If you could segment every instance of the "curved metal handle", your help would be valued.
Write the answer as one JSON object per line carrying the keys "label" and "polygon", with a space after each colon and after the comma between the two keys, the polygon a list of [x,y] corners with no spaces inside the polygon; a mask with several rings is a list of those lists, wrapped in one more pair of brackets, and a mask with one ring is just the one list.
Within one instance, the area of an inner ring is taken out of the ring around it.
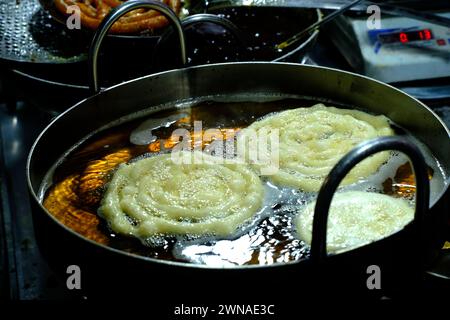
{"label": "curved metal handle", "polygon": [[[229,20],[223,17],[218,16],[213,14],[197,14],[186,17],[181,22],[183,29],[184,30],[193,25],[200,23],[212,23],[221,26],[232,33],[235,38],[239,41],[241,45],[245,45],[246,42],[244,40],[241,32],[237,26]],[[167,29],[163,34],[158,41],[157,46],[155,51],[158,56],[158,51],[162,44],[169,39],[173,32],[173,30]]]}
{"label": "curved metal handle", "polygon": [[123,15],[133,10],[140,8],[152,9],[157,11],[164,15],[166,18],[174,24],[180,40],[180,48],[183,64],[185,64],[187,60],[186,53],[185,39],[181,23],[177,15],[166,5],[160,2],[149,0],[141,0],[139,1],[128,1],[112,10],[102,21],[95,33],[90,48],[88,61],[91,74],[91,81],[90,88],[94,93],[98,93],[100,90],[98,83],[98,70],[97,63],[100,46],[106,34],[113,24]]}
{"label": "curved metal handle", "polygon": [[188,27],[195,24],[199,23],[203,23],[207,22],[219,25],[223,27],[232,33],[241,44],[245,43],[242,36],[242,33],[236,25],[226,18],[222,17],[212,14],[203,13],[199,14],[192,15],[187,17],[181,21],[183,27]]}
{"label": "curved metal handle", "polygon": [[342,180],[354,166],[364,159],[380,151],[395,150],[405,153],[409,158],[412,164],[416,182],[416,194],[414,222],[419,236],[421,235],[421,227],[425,213],[429,208],[429,183],[426,164],[423,156],[418,147],[404,138],[398,137],[383,137],[361,143],[352,150],[339,161],[334,167],[324,181],[319,192],[317,199],[314,213],[311,249],[311,259],[317,263],[321,263],[326,257],[327,253],[326,249],[327,227],[327,223],[330,205],[334,194]]}

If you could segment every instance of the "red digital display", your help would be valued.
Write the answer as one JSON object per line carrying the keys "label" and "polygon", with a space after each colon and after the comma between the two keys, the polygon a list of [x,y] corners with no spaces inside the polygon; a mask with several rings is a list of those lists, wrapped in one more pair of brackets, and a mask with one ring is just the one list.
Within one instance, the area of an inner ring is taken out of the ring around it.
{"label": "red digital display", "polygon": [[399,36],[400,42],[405,43],[409,42],[410,41],[407,34],[403,32],[399,34]]}
{"label": "red digital display", "polygon": [[422,29],[422,30],[402,32],[379,34],[378,38],[381,43],[406,43],[414,41],[425,41],[433,39],[433,35],[431,29]]}

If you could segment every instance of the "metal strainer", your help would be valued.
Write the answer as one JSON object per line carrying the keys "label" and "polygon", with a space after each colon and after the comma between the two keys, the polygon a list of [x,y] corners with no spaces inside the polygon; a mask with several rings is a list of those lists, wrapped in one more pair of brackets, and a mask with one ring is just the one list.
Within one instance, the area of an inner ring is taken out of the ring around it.
{"label": "metal strainer", "polygon": [[0,59],[8,61],[53,64],[69,63],[81,61],[86,59],[88,39],[77,31],[72,32],[63,25],[55,21],[41,6],[38,0],[1,0],[0,5]]}

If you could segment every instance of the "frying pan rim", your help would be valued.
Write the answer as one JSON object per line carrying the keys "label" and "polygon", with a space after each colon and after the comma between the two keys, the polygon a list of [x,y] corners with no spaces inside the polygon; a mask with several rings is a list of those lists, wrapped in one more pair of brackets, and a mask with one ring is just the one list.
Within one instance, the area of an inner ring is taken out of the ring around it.
{"label": "frying pan rim", "polygon": [[47,79],[27,73],[17,69],[13,69],[10,71],[22,77],[35,81],[41,82],[47,85],[51,85],[65,88],[67,87],[73,89],[78,89],[85,90],[89,88],[87,86],[79,85],[71,83],[67,83],[59,82]]}
{"label": "frying pan rim", "polygon": [[[230,62],[196,66],[185,68],[169,70],[141,77],[123,82],[112,86],[80,101],[57,116],[43,129],[35,140],[28,154],[26,165],[26,174],[28,189],[31,194],[33,199],[51,220],[74,236],[95,246],[105,249],[114,254],[117,254],[147,262],[167,265],[173,267],[191,268],[213,270],[242,270],[278,267],[310,262],[310,259],[305,259],[294,261],[270,264],[271,265],[244,265],[229,267],[213,267],[206,265],[186,262],[172,261],[148,257],[128,252],[107,246],[85,237],[66,226],[49,213],[37,196],[32,185],[30,171],[32,159],[37,145],[49,129],[61,118],[89,100],[107,91],[113,90],[117,87],[122,86],[148,78],[156,78],[169,73],[182,73],[191,70],[210,68],[227,68],[228,66],[251,65],[280,65],[286,67],[290,67],[316,69],[324,69],[333,72],[344,73],[354,77],[362,78],[366,80],[373,81],[383,86],[386,86],[412,99],[418,103],[433,115],[444,128],[450,139],[450,131],[439,117],[428,106],[406,93],[390,85],[363,75],[328,67],[308,65],[284,62]],[[392,234],[380,239],[357,248],[334,255],[337,256],[354,253],[386,240],[398,234],[406,229],[412,223],[408,223],[405,227]],[[430,202],[430,209],[443,197],[449,187],[449,183],[447,183],[435,199],[433,203]],[[447,177],[447,182],[450,181],[450,177]]]}

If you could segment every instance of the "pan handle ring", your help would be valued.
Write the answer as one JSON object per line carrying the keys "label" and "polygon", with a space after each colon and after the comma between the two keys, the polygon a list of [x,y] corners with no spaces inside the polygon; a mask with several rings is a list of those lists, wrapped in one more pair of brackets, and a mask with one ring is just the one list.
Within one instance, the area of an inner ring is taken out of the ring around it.
{"label": "pan handle ring", "polygon": [[236,25],[228,19],[214,14],[202,13],[201,14],[197,14],[189,16],[185,18],[181,21],[183,27],[186,28],[199,23],[203,23],[207,22],[215,24],[221,26],[231,32],[236,39],[242,44],[246,43],[243,38],[242,33]]}
{"label": "pan handle ring", "polygon": [[320,264],[326,259],[327,253],[326,249],[327,223],[330,206],[333,196],[341,181],[354,166],[364,159],[380,151],[393,150],[402,152],[408,156],[412,164],[414,174],[416,183],[416,195],[414,221],[413,219],[415,231],[420,238],[422,235],[422,226],[425,215],[429,208],[429,183],[425,159],[417,146],[405,138],[399,137],[382,137],[361,143],[348,153],[335,165],[326,178],[323,183],[317,197],[314,213],[312,238],[311,249],[311,260],[316,263]]}
{"label": "pan handle ring", "polygon": [[[243,46],[247,43],[242,35],[242,33],[236,25],[228,19],[214,14],[201,13],[185,17],[181,22],[184,31],[188,28],[197,24],[204,23],[211,23],[222,27],[231,33],[240,44]],[[159,56],[160,47],[171,37],[173,33],[173,29],[167,29],[161,36],[158,41],[156,47],[155,53],[153,59],[153,64],[157,65],[155,57]]]}
{"label": "pan handle ring", "polygon": [[90,75],[90,90],[94,93],[98,93],[100,89],[98,82],[98,69],[97,65],[99,49],[102,42],[108,31],[115,22],[123,15],[135,9],[142,8],[152,9],[157,11],[164,15],[168,20],[174,24],[179,37],[182,60],[183,64],[187,62],[185,39],[181,23],[177,15],[166,5],[161,2],[150,0],[140,0],[138,1],[128,1],[110,11],[110,12],[102,21],[95,33],[89,49],[89,56],[88,60]]}

